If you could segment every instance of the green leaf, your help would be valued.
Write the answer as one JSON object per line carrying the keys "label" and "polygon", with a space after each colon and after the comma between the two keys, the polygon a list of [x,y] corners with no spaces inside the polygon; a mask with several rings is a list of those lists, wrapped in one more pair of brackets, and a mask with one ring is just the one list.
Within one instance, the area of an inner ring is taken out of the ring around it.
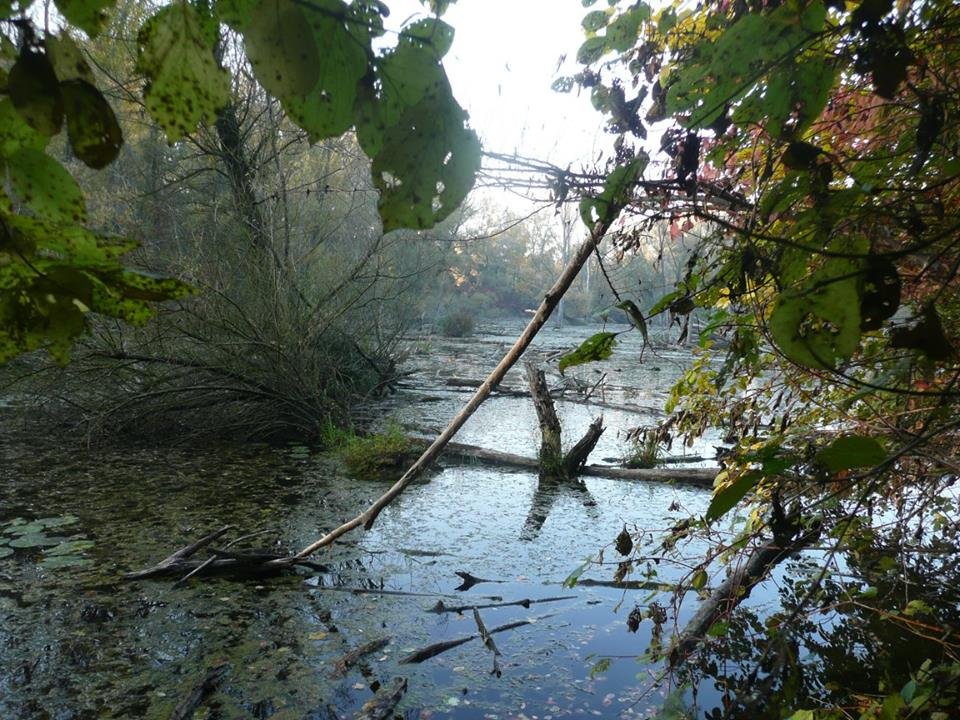
{"label": "green leaf", "polygon": [[580,577],[591,564],[593,560],[588,558],[585,562],[572,571],[563,582],[563,587],[567,588],[571,588],[575,587]]}
{"label": "green leaf", "polygon": [[607,50],[605,37],[593,37],[586,40],[579,48],[577,54],[577,61],[582,64],[587,65],[591,64],[599,60]]}
{"label": "green leaf", "polygon": [[59,132],[62,123],[63,107],[57,77],[47,56],[25,48],[9,73],[7,90],[14,107],[27,124],[42,135],[51,136]]}
{"label": "green leaf", "polygon": [[61,82],[78,79],[83,80],[94,86],[95,78],[92,70],[84,57],[82,52],[73,39],[67,33],[62,33],[58,36],[46,36],[44,43],[48,57],[57,78]]}
{"label": "green leaf", "polygon": [[817,369],[833,369],[838,362],[850,358],[859,346],[861,321],[859,309],[860,303],[858,280],[847,261],[830,261],[798,288],[785,290],[778,297],[768,322],[772,338],[784,355],[798,364]]}
{"label": "green leaf", "polygon": [[719,621],[715,623],[708,629],[706,634],[711,637],[724,637],[728,634],[729,628],[729,624],[723,621]]}
{"label": "green leaf", "polygon": [[732,483],[719,488],[714,493],[706,514],[706,520],[711,521],[723,516],[734,507],[750,492],[763,477],[763,472],[752,470],[743,474]]}
{"label": "green leaf", "polygon": [[585,197],[580,204],[581,219],[588,228],[592,228],[596,222],[612,222],[623,208],[630,200],[634,186],[644,171],[649,161],[649,157],[641,151],[636,158],[627,163],[616,168],[605,179],[603,189],[597,197]]}
{"label": "green leaf", "polygon": [[63,538],[54,538],[46,536],[42,534],[30,534],[28,535],[23,535],[13,540],[8,543],[10,547],[23,549],[41,547],[51,547],[59,545]]}
{"label": "green leaf", "polygon": [[836,439],[817,453],[816,458],[821,463],[831,472],[837,472],[848,469],[872,467],[884,461],[887,457],[887,452],[877,440],[871,437],[855,436],[845,436]]}
{"label": "green leaf", "polygon": [[611,658],[603,658],[598,661],[591,667],[589,675],[591,679],[608,671],[611,665]]}
{"label": "green leaf", "polygon": [[588,32],[595,32],[606,26],[611,17],[604,11],[596,10],[588,13],[583,19],[581,23],[584,30]]}
{"label": "green leaf", "polygon": [[476,134],[466,126],[466,113],[457,105],[444,81],[444,93],[426,95],[415,105],[403,112],[396,123],[385,128],[375,145],[379,148],[373,157],[372,172],[374,184],[380,192],[378,207],[385,232],[399,228],[430,228],[450,215],[459,205],[472,187],[480,166],[481,148]]}
{"label": "green leaf", "polygon": [[218,65],[214,55],[214,50],[218,37],[218,26],[214,19],[185,0],[181,0],[161,9],[144,23],[138,35],[138,69],[146,75],[148,84],[144,91],[145,103],[150,114],[165,131],[169,141],[173,142],[193,131],[199,122],[213,122],[219,109],[226,105],[230,98],[229,75]]}
{"label": "green leaf", "polygon": [[605,35],[607,47],[618,52],[625,52],[629,50],[636,44],[642,23],[650,18],[650,7],[644,3],[640,3],[617,16],[608,26]]}
{"label": "green leaf", "polygon": [[106,25],[108,18],[108,12],[114,5],[117,0],[55,0],[56,7],[70,23],[83,30],[92,38],[99,34]]}
{"label": "green leaf", "polygon": [[312,27],[303,8],[291,0],[261,0],[254,9],[243,33],[245,49],[257,79],[270,94],[282,99],[309,93],[317,83],[320,71],[320,54]]}
{"label": "green leaf", "polygon": [[582,343],[576,350],[561,357],[559,363],[559,370],[562,374],[569,367],[602,360],[609,358],[616,343],[616,333],[606,332],[601,332],[592,336]]}
{"label": "green leaf", "polygon": [[640,332],[643,338],[645,344],[649,342],[647,325],[644,316],[636,304],[630,300],[625,300],[615,306],[627,313],[632,323]]}
{"label": "green leaf", "polygon": [[97,88],[82,79],[76,79],[61,83],[61,88],[67,121],[68,137],[74,154],[90,168],[100,169],[110,164],[118,155],[123,143],[122,132],[112,108]]}
{"label": "green leaf", "polygon": [[412,40],[422,46],[431,50],[435,58],[439,59],[446,55],[452,45],[455,33],[453,27],[438,19],[430,18],[417,21],[406,26],[401,33],[401,39]]}
{"label": "green leaf", "polygon": [[85,201],[81,189],[73,178],[62,165],[44,152],[30,148],[22,148],[6,160],[11,186],[20,201],[38,215],[56,221],[80,223],[86,219]]}
{"label": "green leaf", "polygon": [[11,156],[23,147],[41,150],[48,144],[48,138],[42,135],[32,128],[15,109],[13,103],[8,99],[1,99],[0,104],[0,158]]}
{"label": "green leaf", "polygon": [[702,569],[698,569],[691,580],[691,586],[696,590],[703,589],[706,585],[708,578],[706,571]]}

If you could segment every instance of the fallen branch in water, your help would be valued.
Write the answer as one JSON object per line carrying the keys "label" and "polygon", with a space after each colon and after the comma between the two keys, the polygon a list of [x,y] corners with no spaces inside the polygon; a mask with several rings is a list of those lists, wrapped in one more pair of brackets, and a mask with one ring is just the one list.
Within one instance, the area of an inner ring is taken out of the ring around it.
{"label": "fallen branch in water", "polygon": [[355,720],[386,720],[392,717],[394,709],[402,698],[407,688],[407,682],[405,678],[397,677],[387,686],[381,687],[373,698],[367,702],[355,716]]}
{"label": "fallen branch in water", "polygon": [[506,602],[453,606],[447,606],[440,600],[431,608],[427,611],[438,614],[449,613],[461,613],[466,610],[499,608],[515,606],[523,607],[528,609],[532,604],[536,604],[560,601],[565,600],[576,599],[577,596],[559,596],[530,600],[532,599],[528,599]]}
{"label": "fallen branch in water", "polygon": [[235,527],[231,525],[227,525],[176,551],[152,567],[143,570],[125,574],[124,579],[139,579],[176,572],[173,568],[183,565],[185,560]]}
{"label": "fallen branch in water", "polygon": [[358,647],[346,653],[334,663],[334,667],[331,673],[331,678],[341,677],[363,657],[367,655],[378,651],[387,646],[391,640],[390,636],[386,636],[381,638],[373,640]]}
{"label": "fallen branch in water", "polygon": [[508,372],[519,360],[550,316],[600,242],[619,215],[619,207],[608,201],[605,210],[587,237],[576,250],[553,285],[547,292],[532,318],[515,342],[459,412],[397,482],[360,514],[331,531],[290,558],[271,562],[278,564],[292,564],[331,544],[341,536],[359,527],[370,528],[381,512],[433,463],[459,430],[487,398],[494,387],[498,386]]}
{"label": "fallen branch in water", "polygon": [[203,678],[194,685],[186,696],[176,705],[171,716],[171,720],[187,720],[192,717],[205,698],[217,688],[230,668],[230,663],[223,662],[212,666],[208,669]]}
{"label": "fallen branch in water", "polygon": [[703,602],[675,641],[669,657],[671,666],[686,658],[703,639],[711,627],[723,616],[730,613],[745,599],[749,596],[753,588],[767,577],[772,569],[795,553],[816,541],[820,533],[819,528],[798,533],[796,537],[779,537],[754,550],[745,563],[733,571]]}
{"label": "fallen branch in water", "polygon": [[474,606],[473,611],[473,615],[479,634],[480,638],[487,649],[490,650],[493,656],[493,666],[490,673],[500,679],[502,673],[499,663],[499,658],[501,654],[491,635],[487,630],[483,622],[478,609]]}
{"label": "fallen branch in water", "polygon": [[[399,660],[399,664],[417,664],[449,650],[481,637],[477,633],[460,638],[438,642],[412,652]],[[546,615],[536,618],[517,621],[505,624],[488,631],[488,636],[532,624],[552,616]]]}

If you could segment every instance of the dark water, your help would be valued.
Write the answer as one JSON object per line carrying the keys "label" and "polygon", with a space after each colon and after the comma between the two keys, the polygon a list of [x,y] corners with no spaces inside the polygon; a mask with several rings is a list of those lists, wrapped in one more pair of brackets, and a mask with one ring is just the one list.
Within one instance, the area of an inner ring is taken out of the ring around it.
{"label": "dark water", "polygon": [[[562,588],[562,581],[587,557],[608,546],[627,523],[658,536],[678,518],[704,510],[709,492],[690,487],[589,478],[584,487],[537,493],[537,479],[529,474],[451,465],[412,488],[384,512],[373,531],[355,534],[319,559],[328,570],[241,582],[210,578],[174,590],[168,580],[123,583],[120,574],[152,563],[219,526],[235,524],[237,534],[270,531],[250,542],[265,547],[298,548],[367,506],[387,485],[350,479],[333,461],[300,448],[245,447],[237,449],[181,450],[67,451],[53,437],[31,442],[6,438],[0,445],[0,524],[8,542],[25,523],[42,520],[30,536],[41,545],[14,548],[0,562],[0,718],[165,718],[211,665],[228,660],[230,672],[196,717],[223,718],[327,718],[349,716],[394,676],[407,677],[409,689],[398,711],[408,717],[535,718],[644,716],[669,690],[652,688],[660,666],[639,660],[649,645],[651,621],[630,634],[626,618],[635,605],[649,604],[651,592],[592,587]],[[399,658],[420,646],[475,633],[473,615],[428,613],[440,598],[447,606],[554,597],[573,596],[558,602],[482,610],[487,628],[527,618],[536,622],[496,636],[503,676],[491,675],[492,654],[475,640],[418,665],[398,665]],[[533,453],[537,421],[528,401],[499,397],[485,406],[459,439],[499,450]],[[656,407],[683,365],[684,355],[675,353],[648,366],[630,365],[628,353],[603,366],[611,378],[607,400]],[[422,369],[412,384],[438,384],[439,372],[479,378],[504,339],[490,334],[472,342],[441,344],[410,362]],[[446,390],[426,403],[421,389],[411,388],[395,398],[384,411],[405,422],[428,426],[444,422],[458,408],[464,394]],[[604,410],[609,429],[596,456],[622,454],[617,428],[654,420],[646,411]],[[391,643],[344,677],[333,677],[332,663],[349,649],[387,635]],[[559,412],[571,437],[580,434],[595,410],[563,402]],[[594,330],[575,329],[547,339],[541,351],[573,342]],[[457,570],[497,581],[458,592]],[[608,580],[617,565],[610,547],[607,566],[590,571],[590,577]],[[346,588],[402,591],[419,595],[361,594]],[[680,571],[661,567],[663,581]]]}

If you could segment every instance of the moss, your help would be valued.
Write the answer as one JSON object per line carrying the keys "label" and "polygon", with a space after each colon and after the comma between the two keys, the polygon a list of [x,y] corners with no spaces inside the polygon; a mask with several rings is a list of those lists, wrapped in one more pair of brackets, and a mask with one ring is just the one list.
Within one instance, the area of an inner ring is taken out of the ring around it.
{"label": "moss", "polygon": [[417,446],[405,435],[398,424],[390,422],[384,432],[363,436],[353,434],[342,438],[338,451],[341,458],[353,476],[363,479],[385,479],[398,474],[419,454]]}

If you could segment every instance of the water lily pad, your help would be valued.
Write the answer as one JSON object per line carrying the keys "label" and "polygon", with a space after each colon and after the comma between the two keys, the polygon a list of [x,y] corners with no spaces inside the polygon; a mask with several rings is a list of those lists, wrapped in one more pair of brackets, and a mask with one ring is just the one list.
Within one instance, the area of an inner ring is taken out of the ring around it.
{"label": "water lily pad", "polygon": [[41,561],[40,566],[46,569],[56,569],[68,567],[76,567],[88,565],[92,562],[91,560],[77,555],[57,555],[52,557],[48,557]]}
{"label": "water lily pad", "polygon": [[43,525],[37,522],[31,522],[26,524],[14,526],[7,529],[4,532],[11,535],[30,535],[42,533],[45,528]]}
{"label": "water lily pad", "polygon": [[87,540],[73,540],[62,542],[56,546],[43,550],[44,554],[50,556],[66,556],[78,554],[90,549],[94,546],[94,542]]}
{"label": "water lily pad", "polygon": [[9,543],[10,547],[19,548],[52,547],[60,544],[63,538],[54,538],[38,533],[34,533],[20,536]]}
{"label": "water lily pad", "polygon": [[14,553],[14,550],[8,547],[4,547],[0,546],[0,559],[8,557]]}

